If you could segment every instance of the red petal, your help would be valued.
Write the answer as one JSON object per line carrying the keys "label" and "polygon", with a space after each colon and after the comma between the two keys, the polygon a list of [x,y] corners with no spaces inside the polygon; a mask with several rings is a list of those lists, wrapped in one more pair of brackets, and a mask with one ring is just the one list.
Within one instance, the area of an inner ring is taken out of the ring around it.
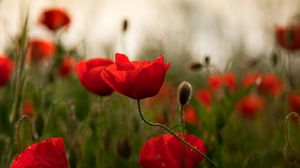
{"label": "red petal", "polygon": [[134,65],[131,63],[126,55],[118,53],[116,53],[115,58],[115,62],[117,66],[117,70],[130,70],[134,69]]}

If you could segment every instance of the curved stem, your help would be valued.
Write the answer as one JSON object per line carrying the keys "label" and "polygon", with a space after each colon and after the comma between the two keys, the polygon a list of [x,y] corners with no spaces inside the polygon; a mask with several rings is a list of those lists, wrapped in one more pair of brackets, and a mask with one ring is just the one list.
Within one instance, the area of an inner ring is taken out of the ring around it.
{"label": "curved stem", "polygon": [[287,144],[289,144],[291,141],[289,129],[289,125],[288,122],[289,118],[293,115],[296,117],[299,117],[299,114],[295,112],[292,112],[288,114],[285,119],[285,127],[286,135],[285,133],[286,137]]}
{"label": "curved stem", "polygon": [[192,149],[197,153],[207,160],[212,166],[217,168],[217,165],[204,154],[194,147],[194,146],[187,142],[183,139],[178,136],[175,132],[168,127],[162,124],[151,122],[145,119],[142,113],[140,105],[140,99],[137,100],[138,106],[138,111],[141,118],[144,122],[150,126],[160,127],[164,129],[168,132],[174,136],[184,144]]}

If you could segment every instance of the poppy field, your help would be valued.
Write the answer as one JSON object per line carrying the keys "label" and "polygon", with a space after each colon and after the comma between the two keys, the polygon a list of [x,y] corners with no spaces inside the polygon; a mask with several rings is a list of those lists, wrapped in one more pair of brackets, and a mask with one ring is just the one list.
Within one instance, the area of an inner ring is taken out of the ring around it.
{"label": "poppy field", "polygon": [[[186,57],[177,57],[166,54],[163,48],[143,50],[141,55],[133,58],[126,53],[109,50],[106,55],[92,58],[79,51],[79,45],[72,48],[64,46],[62,35],[72,26],[73,18],[64,8],[52,7],[41,12],[36,23],[48,31],[52,38],[34,38],[29,35],[30,27],[27,14],[17,35],[11,39],[11,43],[4,53],[0,53],[0,168],[140,168],[201,168],[212,167],[221,168],[260,167],[289,168],[300,167],[300,75],[292,66],[297,66],[296,60],[300,50],[300,21],[296,19],[285,25],[276,25],[272,31],[274,38],[274,50],[268,54],[257,58],[243,56],[243,48],[237,50],[227,62],[225,68],[216,66],[210,54],[199,60]],[[120,24],[120,34],[125,35],[131,28],[131,21],[125,18]]]}

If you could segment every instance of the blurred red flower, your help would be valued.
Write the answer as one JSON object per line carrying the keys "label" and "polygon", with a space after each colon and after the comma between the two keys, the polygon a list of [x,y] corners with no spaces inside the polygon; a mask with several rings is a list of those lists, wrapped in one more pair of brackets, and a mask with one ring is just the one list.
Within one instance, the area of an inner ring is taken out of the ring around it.
{"label": "blurred red flower", "polygon": [[42,39],[32,39],[34,40],[30,40],[28,47],[28,53],[29,61],[32,62],[38,62],[49,59],[50,58],[55,55],[55,45],[50,41]]}
{"label": "blurred red flower", "polygon": [[22,113],[23,115],[32,116],[35,110],[34,106],[31,100],[29,99],[25,99],[23,103],[23,109]]}
{"label": "blurred red flower", "polygon": [[197,114],[197,113],[194,107],[190,106],[187,106],[184,111],[184,121],[189,124],[194,125],[196,125],[198,121]]}
{"label": "blurred red flower", "polygon": [[[139,156],[139,164],[144,168],[184,168],[183,151],[185,151],[185,158],[186,168],[194,168],[202,161],[203,157],[192,150],[188,147],[183,148],[183,144],[176,138],[170,134],[165,134],[155,137],[151,138],[146,141],[140,151]],[[196,148],[200,151],[205,154],[206,152],[205,145],[202,139],[198,138],[191,134],[185,134],[185,140]]]}
{"label": "blurred red flower", "polygon": [[266,94],[270,96],[277,96],[282,92],[283,88],[283,83],[275,74],[269,73],[267,73],[263,75],[260,83],[258,86],[258,89],[260,93]]}
{"label": "blurred red flower", "polygon": [[115,63],[107,67],[101,75],[102,77],[112,88],[120,93],[133,99],[141,99],[154,96],[158,93],[164,81],[166,73],[170,65],[169,63],[163,64],[163,56],[158,57],[155,61],[136,61],[130,62],[126,55],[117,53],[115,57]]}
{"label": "blurred red flower", "polygon": [[235,75],[231,72],[226,72],[223,76],[223,80],[225,85],[230,89],[228,90],[234,91],[236,87],[236,80]]}
{"label": "blurred red flower", "polygon": [[236,80],[234,74],[231,72],[227,72],[222,75],[218,74],[214,74],[209,76],[208,80],[210,88],[215,91],[220,89],[222,86],[226,86],[228,88],[232,91],[235,89],[236,85]]}
{"label": "blurred red flower", "polygon": [[259,96],[253,95],[249,95],[245,97],[238,101],[237,106],[238,109],[241,115],[246,118],[252,118],[256,116],[257,112],[261,110],[263,108],[264,104],[264,99]]}
{"label": "blurred red flower", "polygon": [[260,75],[258,72],[253,72],[255,73],[250,73],[246,74],[242,81],[242,86],[247,87],[249,87],[255,84],[258,79],[259,79]]}
{"label": "blurred red flower", "polygon": [[221,88],[222,84],[222,76],[219,74],[212,74],[214,75],[210,75],[208,79],[209,85],[210,86],[212,90],[217,90]]}
{"label": "blurred red flower", "polygon": [[44,11],[40,19],[40,22],[46,26],[49,29],[53,31],[55,31],[65,26],[67,26],[69,25],[71,20],[70,19],[69,15],[67,13],[64,9],[56,8],[51,8],[53,9],[49,9],[45,11]]}
{"label": "blurred red flower", "polygon": [[0,87],[5,85],[8,81],[10,77],[14,66],[14,62],[8,58],[8,57],[4,55],[0,55]]}
{"label": "blurred red flower", "polygon": [[59,75],[63,77],[65,77],[71,74],[73,69],[73,65],[74,61],[73,57],[69,56],[64,58],[63,58],[60,64],[59,63],[58,71]]}
{"label": "blurred red flower", "polygon": [[32,145],[28,147],[17,156],[14,159],[10,166],[10,168],[68,168],[68,165],[66,155],[63,138],[48,138],[41,142],[33,144]]}
{"label": "blurred red flower", "polygon": [[204,106],[204,107],[209,108],[211,107],[212,99],[212,93],[207,89],[202,89],[195,92],[197,100]]}
{"label": "blurred red flower", "polygon": [[288,102],[290,109],[291,112],[295,112],[300,113],[300,94],[296,93],[298,92],[292,91],[294,92],[290,92],[288,95]]}
{"label": "blurred red flower", "polygon": [[294,23],[294,24],[287,26],[280,26],[276,27],[276,32],[277,42],[281,47],[291,51],[300,49],[300,23]]}
{"label": "blurred red flower", "polygon": [[94,58],[86,61],[80,61],[75,65],[75,69],[78,77],[82,85],[89,91],[97,95],[102,96],[110,95],[113,91],[113,89],[107,84],[106,84],[101,75],[101,73],[103,73],[105,68],[110,65],[113,64],[113,61],[109,59],[98,58]]}

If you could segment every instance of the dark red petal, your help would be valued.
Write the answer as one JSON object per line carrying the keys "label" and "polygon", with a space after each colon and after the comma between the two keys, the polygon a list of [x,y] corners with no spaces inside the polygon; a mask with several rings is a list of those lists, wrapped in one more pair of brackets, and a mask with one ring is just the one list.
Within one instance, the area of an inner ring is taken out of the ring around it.
{"label": "dark red petal", "polygon": [[17,156],[16,156],[11,165],[10,168],[55,168],[68,168],[68,166],[65,149],[64,144],[64,140],[61,138],[48,138],[41,142],[33,144],[27,148]]}
{"label": "dark red petal", "polygon": [[143,98],[155,96],[159,91],[164,81],[166,72],[164,65],[156,63],[155,63],[150,66],[141,70],[138,74],[134,80],[133,84],[132,82],[132,87],[134,88],[133,92],[131,94],[131,98],[136,99],[141,99]]}
{"label": "dark red petal", "polygon": [[131,63],[126,55],[118,53],[116,53],[115,58],[115,62],[117,66],[117,70],[130,70],[134,69],[134,65]]}
{"label": "dark red petal", "polygon": [[96,67],[101,66],[107,66],[113,64],[113,61],[109,59],[103,58],[95,58],[91,59],[86,61],[86,62],[88,70],[89,70]]}

